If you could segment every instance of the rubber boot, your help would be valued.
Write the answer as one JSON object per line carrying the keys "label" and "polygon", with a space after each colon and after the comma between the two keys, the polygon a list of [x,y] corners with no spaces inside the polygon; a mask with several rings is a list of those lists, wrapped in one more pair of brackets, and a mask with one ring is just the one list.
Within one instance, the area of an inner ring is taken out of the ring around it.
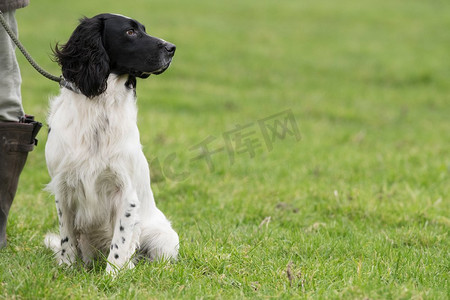
{"label": "rubber boot", "polygon": [[7,243],[6,236],[6,228],[9,211],[16,193],[19,178],[24,166],[29,152],[32,151],[37,142],[35,138],[42,125],[41,123],[35,121],[32,116],[23,117],[20,122],[0,122],[0,248],[5,247]]}

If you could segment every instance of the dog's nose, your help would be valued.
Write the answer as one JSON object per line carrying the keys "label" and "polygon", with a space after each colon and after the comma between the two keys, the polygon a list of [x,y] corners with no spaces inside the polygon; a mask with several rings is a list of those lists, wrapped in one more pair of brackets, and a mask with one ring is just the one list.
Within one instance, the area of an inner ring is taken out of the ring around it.
{"label": "dog's nose", "polygon": [[166,42],[164,46],[165,48],[169,53],[169,54],[173,54],[175,52],[176,48],[177,47],[173,44],[168,42]]}

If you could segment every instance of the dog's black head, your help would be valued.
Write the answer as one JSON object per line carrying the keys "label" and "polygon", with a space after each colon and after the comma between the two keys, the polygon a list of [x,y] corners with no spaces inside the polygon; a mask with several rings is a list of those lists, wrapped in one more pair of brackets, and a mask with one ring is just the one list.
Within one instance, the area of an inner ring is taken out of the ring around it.
{"label": "dog's black head", "polygon": [[169,67],[176,48],[173,44],[147,34],[144,26],[135,20],[123,16],[111,14],[101,14],[91,18],[83,18],[66,44],[61,46],[56,45],[54,53],[56,60],[62,68],[63,76],[66,80],[74,83],[84,95],[91,98],[99,95],[106,90],[106,82],[110,73],[121,75],[128,74],[133,77],[146,78],[152,74],[161,74]]}

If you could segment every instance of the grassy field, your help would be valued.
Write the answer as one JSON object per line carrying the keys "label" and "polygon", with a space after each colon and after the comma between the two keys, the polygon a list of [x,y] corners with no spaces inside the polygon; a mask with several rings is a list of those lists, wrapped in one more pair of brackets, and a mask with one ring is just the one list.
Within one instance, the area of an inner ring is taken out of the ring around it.
{"label": "grassy field", "polygon": [[[10,216],[7,248],[0,251],[0,298],[121,298],[125,299],[266,298],[448,299],[450,295],[450,58],[450,2],[436,0],[320,1],[158,1],[138,0],[128,4],[120,1],[60,1],[40,0],[17,12],[21,40],[41,65],[56,75],[60,69],[50,58],[52,44],[66,41],[82,15],[92,16],[101,12],[116,12],[136,18],[146,25],[149,32],[177,44],[177,52],[171,68],[163,75],[138,82],[139,124],[144,151],[151,165],[153,187],[158,205],[172,221],[180,237],[180,257],[177,263],[144,263],[112,280],[104,274],[105,262],[99,262],[92,270],[59,268],[43,243],[45,232],[58,230],[53,198],[42,190],[49,180],[44,159],[46,128],[39,134],[40,144],[30,156]],[[20,57],[23,79],[23,99],[26,110],[44,122],[49,96],[58,94],[58,85],[41,77]],[[200,156],[202,147],[209,150]]]}

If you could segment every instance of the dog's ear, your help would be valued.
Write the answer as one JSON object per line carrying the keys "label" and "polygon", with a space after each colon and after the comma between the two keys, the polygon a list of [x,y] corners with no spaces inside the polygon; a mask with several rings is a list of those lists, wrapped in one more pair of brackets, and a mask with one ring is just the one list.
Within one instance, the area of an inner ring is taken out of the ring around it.
{"label": "dog's ear", "polygon": [[90,98],[97,96],[104,92],[107,86],[107,79],[110,72],[109,62],[109,58],[104,48],[102,39],[104,28],[104,19],[100,17],[82,18],[78,26],[74,31],[67,43],[63,45],[56,45],[54,51],[55,60],[61,66],[63,75],[66,80],[74,83],[84,95]]}

